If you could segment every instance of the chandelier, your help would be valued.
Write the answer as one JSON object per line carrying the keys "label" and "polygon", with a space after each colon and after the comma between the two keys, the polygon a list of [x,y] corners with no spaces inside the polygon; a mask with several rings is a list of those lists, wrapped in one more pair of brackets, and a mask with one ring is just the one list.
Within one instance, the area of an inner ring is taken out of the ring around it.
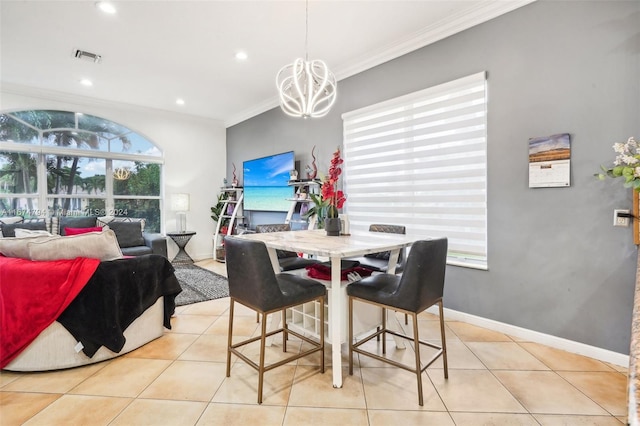
{"label": "chandelier", "polygon": [[121,167],[114,170],[113,175],[114,179],[119,180],[126,180],[130,177],[131,173],[129,169],[130,168]]}
{"label": "chandelier", "polygon": [[335,77],[323,60],[308,60],[308,0],[306,4],[305,43],[305,59],[298,58],[292,63],[281,68],[276,77],[276,84],[278,89],[281,107],[284,113],[293,117],[313,118],[325,116],[336,101],[337,86]]}

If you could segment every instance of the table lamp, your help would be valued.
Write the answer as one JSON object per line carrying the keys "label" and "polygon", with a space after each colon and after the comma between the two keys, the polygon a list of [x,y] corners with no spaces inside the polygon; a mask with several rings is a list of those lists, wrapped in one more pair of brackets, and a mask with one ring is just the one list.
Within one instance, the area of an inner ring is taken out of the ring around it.
{"label": "table lamp", "polygon": [[171,210],[176,212],[176,220],[178,231],[182,233],[186,232],[186,212],[189,211],[189,194],[181,193],[172,194],[171,201]]}

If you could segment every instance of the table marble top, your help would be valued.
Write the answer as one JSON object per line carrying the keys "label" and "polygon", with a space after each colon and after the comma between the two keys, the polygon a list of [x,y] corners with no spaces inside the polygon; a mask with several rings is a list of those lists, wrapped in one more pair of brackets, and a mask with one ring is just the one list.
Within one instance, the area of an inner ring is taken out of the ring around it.
{"label": "table marble top", "polygon": [[249,234],[239,235],[240,238],[263,241],[267,246],[277,249],[299,252],[320,256],[335,257],[349,257],[398,249],[409,246],[417,239],[409,235],[374,232],[356,232],[351,235],[327,236],[325,230],[304,230],[302,231],[295,231]]}

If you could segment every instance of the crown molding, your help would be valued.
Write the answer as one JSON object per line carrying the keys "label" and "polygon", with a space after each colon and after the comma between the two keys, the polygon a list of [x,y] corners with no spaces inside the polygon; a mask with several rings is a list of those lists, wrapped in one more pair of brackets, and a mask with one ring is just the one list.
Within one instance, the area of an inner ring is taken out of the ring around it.
{"label": "crown molding", "polygon": [[[426,27],[417,32],[395,42],[361,55],[349,66],[333,70],[338,81],[352,76],[421,48],[512,11],[536,1],[537,0],[520,0],[498,1],[487,0],[463,12]],[[279,106],[278,96],[269,99],[226,120],[224,124],[227,128]]]}
{"label": "crown molding", "polygon": [[[96,98],[64,92],[30,86],[26,86],[17,84],[2,82],[0,85],[0,92],[4,93],[31,97],[47,101],[74,104],[81,106],[109,108],[112,109],[133,111],[141,113],[147,113],[152,112],[156,114],[170,115],[175,117],[177,115],[191,119],[195,119],[218,123],[223,126],[223,121],[209,117],[192,114],[187,114],[183,112],[145,106],[122,102]],[[5,110],[6,108],[0,100],[0,110]]]}

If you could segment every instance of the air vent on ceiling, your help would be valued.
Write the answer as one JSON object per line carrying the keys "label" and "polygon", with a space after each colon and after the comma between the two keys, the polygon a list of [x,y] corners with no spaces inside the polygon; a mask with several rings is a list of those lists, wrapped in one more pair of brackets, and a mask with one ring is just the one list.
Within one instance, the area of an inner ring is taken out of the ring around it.
{"label": "air vent on ceiling", "polygon": [[86,60],[91,61],[95,63],[100,63],[102,58],[101,55],[78,49],[74,49],[73,54],[74,57],[78,59]]}

